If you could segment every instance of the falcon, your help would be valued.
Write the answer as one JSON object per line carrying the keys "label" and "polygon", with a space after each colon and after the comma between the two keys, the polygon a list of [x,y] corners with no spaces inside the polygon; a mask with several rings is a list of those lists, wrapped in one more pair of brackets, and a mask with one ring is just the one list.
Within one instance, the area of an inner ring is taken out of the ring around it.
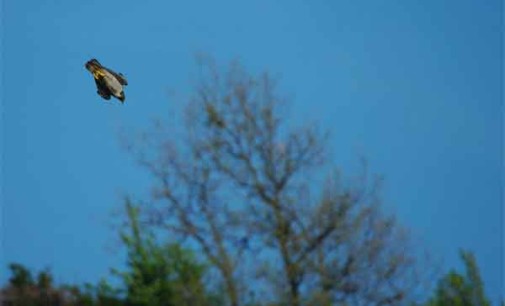
{"label": "falcon", "polygon": [[128,85],[126,78],[120,73],[117,73],[110,69],[103,66],[95,59],[91,59],[85,64],[85,68],[92,73],[97,87],[97,92],[100,96],[106,100],[110,100],[111,96],[113,96],[123,103],[125,102],[124,86]]}

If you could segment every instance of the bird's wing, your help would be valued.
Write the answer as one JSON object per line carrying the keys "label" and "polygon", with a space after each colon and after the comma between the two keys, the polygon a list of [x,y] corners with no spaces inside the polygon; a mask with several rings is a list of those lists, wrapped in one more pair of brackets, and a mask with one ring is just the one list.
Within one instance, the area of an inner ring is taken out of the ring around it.
{"label": "bird's wing", "polygon": [[125,76],[120,73],[117,73],[113,71],[110,69],[104,67],[104,69],[110,73],[119,81],[121,85],[128,85],[127,78],[126,80]]}
{"label": "bird's wing", "polygon": [[110,91],[107,88],[104,83],[102,78],[94,78],[97,88],[97,93],[103,98],[107,100],[109,100],[111,97]]}

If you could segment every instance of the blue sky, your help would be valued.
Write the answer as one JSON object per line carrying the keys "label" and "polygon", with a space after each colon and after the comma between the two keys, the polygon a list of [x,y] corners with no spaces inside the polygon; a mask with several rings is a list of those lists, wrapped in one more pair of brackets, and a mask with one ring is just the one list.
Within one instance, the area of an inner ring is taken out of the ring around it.
{"label": "blue sky", "polygon": [[[6,262],[17,261],[36,269],[51,266],[58,281],[78,282],[93,281],[107,274],[108,268],[122,263],[116,237],[110,226],[110,215],[120,204],[122,194],[126,192],[141,196],[149,187],[149,178],[118,145],[118,127],[146,128],[153,117],[162,116],[170,120],[180,111],[189,92],[191,78],[196,70],[194,56],[196,52],[210,53],[222,64],[238,57],[251,73],[267,70],[280,77],[282,93],[292,98],[294,119],[314,119],[333,132],[332,149],[335,161],[344,169],[353,170],[359,155],[366,155],[371,170],[385,176],[384,200],[387,207],[448,266],[461,267],[457,248],[468,248],[476,253],[489,294],[495,299],[505,290],[502,284],[503,264],[502,190],[503,184],[502,67],[502,7],[500,1],[461,0],[389,1],[185,1],[123,1],[5,0],[3,9],[2,116],[2,264],[0,282],[6,281]],[[105,103],[97,94],[91,77],[82,65],[92,57],[127,76],[126,104]]]}

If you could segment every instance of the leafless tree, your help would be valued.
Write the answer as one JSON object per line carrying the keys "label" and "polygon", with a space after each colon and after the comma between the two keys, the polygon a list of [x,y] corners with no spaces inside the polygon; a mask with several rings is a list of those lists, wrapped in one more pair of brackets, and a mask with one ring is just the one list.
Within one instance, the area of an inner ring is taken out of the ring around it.
{"label": "leafless tree", "polygon": [[346,183],[328,159],[326,147],[326,135],[312,125],[299,128],[291,127],[284,109],[286,102],[277,94],[275,82],[266,73],[257,77],[248,74],[236,63],[223,73],[209,60],[200,62],[201,72],[186,114],[184,132],[176,137],[160,123],[146,133],[141,145],[135,142],[132,150],[142,165],[148,169],[156,181],[152,200],[144,208],[152,224],[183,240],[187,245],[198,249],[213,268],[214,275],[218,277],[229,304],[235,306],[253,303],[265,305],[403,305],[416,285],[414,251],[401,227],[380,211],[379,180],[370,179],[365,172],[354,181]]}

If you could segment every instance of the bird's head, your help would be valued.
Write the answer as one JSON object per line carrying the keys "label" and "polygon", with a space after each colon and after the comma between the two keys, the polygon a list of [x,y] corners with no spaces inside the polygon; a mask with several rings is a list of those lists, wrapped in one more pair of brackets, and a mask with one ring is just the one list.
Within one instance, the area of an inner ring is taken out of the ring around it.
{"label": "bird's head", "polygon": [[99,68],[101,67],[100,63],[95,59],[90,59],[85,65],[86,69],[93,73]]}

